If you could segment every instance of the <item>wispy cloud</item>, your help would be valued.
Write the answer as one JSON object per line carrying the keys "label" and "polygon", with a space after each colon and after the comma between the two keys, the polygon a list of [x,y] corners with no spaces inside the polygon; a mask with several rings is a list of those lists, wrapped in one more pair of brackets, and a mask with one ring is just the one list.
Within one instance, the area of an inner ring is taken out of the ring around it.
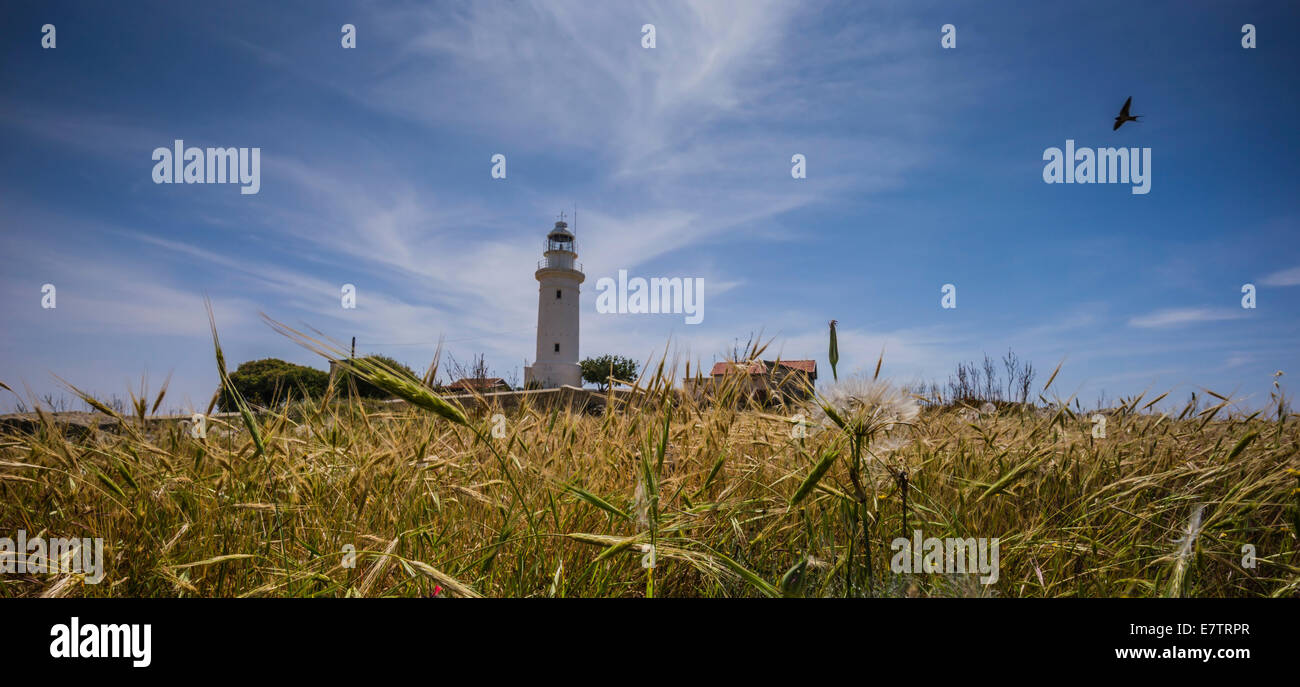
{"label": "wispy cloud", "polygon": [[1202,308],[1175,308],[1159,310],[1151,313],[1130,318],[1128,322],[1130,326],[1141,328],[1157,328],[1174,327],[1199,323],[1239,319],[1246,317],[1243,312],[1226,309]]}
{"label": "wispy cloud", "polygon": [[[765,95],[770,85],[757,77],[782,59],[779,48],[797,3],[781,0],[742,2],[663,2],[636,6],[614,3],[528,0],[512,4],[476,3],[460,11],[423,7],[382,14],[378,19],[406,58],[370,85],[369,100],[377,106],[434,125],[454,123],[492,131],[516,143],[576,145],[619,160],[658,155],[690,139],[721,118],[739,115]],[[659,48],[645,51],[640,45],[642,24],[656,24]],[[445,107],[447,94],[455,94],[458,107]],[[410,26],[428,27],[411,38]],[[429,65],[443,66],[431,73]]]}
{"label": "wispy cloud", "polygon": [[1261,281],[1262,285],[1283,287],[1300,285],[1300,266],[1282,270],[1270,274],[1264,277]]}

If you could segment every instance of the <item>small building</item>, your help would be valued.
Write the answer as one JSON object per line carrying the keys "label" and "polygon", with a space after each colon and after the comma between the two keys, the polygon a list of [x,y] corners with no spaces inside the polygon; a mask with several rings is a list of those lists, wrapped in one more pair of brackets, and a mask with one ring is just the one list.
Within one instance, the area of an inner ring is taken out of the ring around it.
{"label": "small building", "polygon": [[446,389],[451,392],[480,393],[486,393],[512,390],[510,385],[501,378],[495,377],[488,378],[462,378],[448,385]]}
{"label": "small building", "polygon": [[715,363],[706,378],[688,378],[683,381],[688,392],[706,396],[734,384],[743,395],[760,403],[790,402],[809,398],[813,392],[817,375],[816,360],[750,360],[746,361],[726,361]]}

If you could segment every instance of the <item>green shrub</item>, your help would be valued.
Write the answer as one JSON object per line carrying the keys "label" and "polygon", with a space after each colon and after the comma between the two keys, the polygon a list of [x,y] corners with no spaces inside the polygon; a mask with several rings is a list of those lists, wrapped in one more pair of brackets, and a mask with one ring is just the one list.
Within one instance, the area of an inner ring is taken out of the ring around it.
{"label": "green shrub", "polygon": [[[242,363],[229,377],[233,385],[250,404],[266,407],[272,407],[291,399],[301,399],[305,397],[319,398],[323,396],[328,385],[329,376],[327,372],[277,359],[269,358]],[[235,410],[235,405],[223,391],[219,404],[220,408],[225,411]]]}

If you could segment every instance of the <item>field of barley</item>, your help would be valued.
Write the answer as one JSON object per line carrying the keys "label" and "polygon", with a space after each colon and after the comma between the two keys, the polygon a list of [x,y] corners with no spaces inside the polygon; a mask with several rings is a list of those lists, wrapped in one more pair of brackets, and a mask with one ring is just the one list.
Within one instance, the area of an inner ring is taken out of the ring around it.
{"label": "field of barley", "polygon": [[[0,575],[0,597],[50,596],[114,597],[399,596],[426,597],[849,597],[892,596],[1087,597],[1133,596],[1294,597],[1300,594],[1300,418],[1284,410],[1235,416],[1226,398],[1208,407],[1158,413],[1159,397],[1126,399],[1106,413],[1106,437],[1095,437],[1091,417],[1066,404],[1005,403],[982,409],[924,401],[871,374],[827,383],[806,403],[761,408],[727,387],[707,399],[682,394],[663,360],[629,392],[609,396],[602,413],[529,405],[497,415],[493,408],[465,410],[377,368],[357,371],[406,400],[400,404],[364,402],[333,386],[326,397],[209,421],[205,438],[194,437],[187,425],[147,421],[163,400],[139,399],[132,415],[82,397],[113,421],[110,427],[74,434],[43,409],[36,424],[0,433],[0,534],[24,529],[30,537],[102,537],[106,559],[104,581],[91,586],[78,574]],[[999,579],[987,586],[968,573],[899,573],[891,570],[892,541],[918,530],[927,538],[996,538],[1000,541]]]}

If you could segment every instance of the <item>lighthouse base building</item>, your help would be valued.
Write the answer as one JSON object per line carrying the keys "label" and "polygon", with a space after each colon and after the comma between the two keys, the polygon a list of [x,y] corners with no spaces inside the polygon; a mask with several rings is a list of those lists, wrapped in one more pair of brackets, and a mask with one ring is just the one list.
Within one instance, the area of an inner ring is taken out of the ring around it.
{"label": "lighthouse base building", "polygon": [[535,276],[539,283],[538,320],[537,325],[536,356],[533,364],[524,368],[525,388],[555,388],[563,385],[582,387],[582,376],[579,364],[579,287],[585,278],[581,264],[577,262],[576,244],[567,224],[562,220],[557,222],[545,240],[543,260],[539,261]]}

